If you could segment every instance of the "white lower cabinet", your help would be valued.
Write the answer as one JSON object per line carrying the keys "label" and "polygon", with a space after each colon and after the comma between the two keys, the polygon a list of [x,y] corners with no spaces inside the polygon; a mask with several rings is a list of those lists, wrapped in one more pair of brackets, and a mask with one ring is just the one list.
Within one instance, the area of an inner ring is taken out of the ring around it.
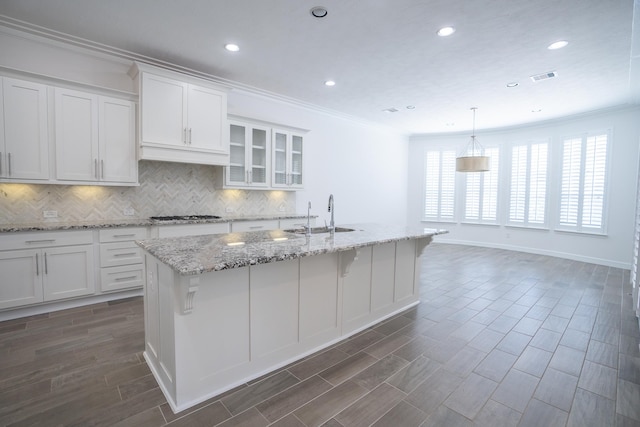
{"label": "white lower cabinet", "polygon": [[42,250],[44,266],[40,268],[43,281],[44,302],[88,295],[95,293],[93,245],[83,245],[81,246],[57,247]]}
{"label": "white lower cabinet", "polygon": [[42,281],[37,268],[39,254],[39,250],[24,250],[20,251],[12,251],[0,252],[0,277],[2,277],[0,284],[0,309],[39,303],[43,302],[43,296]]}
{"label": "white lower cabinet", "polygon": [[93,241],[91,231],[84,232],[39,234],[35,233],[24,233],[10,236],[2,240],[0,255],[0,309],[10,308],[88,295],[95,293]]}
{"label": "white lower cabinet", "polygon": [[229,223],[223,222],[225,223],[211,223],[189,224],[164,225],[156,227],[152,232],[152,237],[164,238],[169,237],[177,237],[194,236],[210,234],[214,234],[229,233]]}
{"label": "white lower cabinet", "polygon": [[144,258],[141,249],[135,244],[135,240],[141,240],[147,238],[147,227],[107,229],[99,231],[100,249],[100,279],[102,292],[118,291],[126,289],[141,288],[144,282]]}
{"label": "white lower cabinet", "polygon": [[240,221],[231,223],[231,232],[246,232],[253,231],[274,230],[279,228],[279,220],[257,220],[255,221]]}

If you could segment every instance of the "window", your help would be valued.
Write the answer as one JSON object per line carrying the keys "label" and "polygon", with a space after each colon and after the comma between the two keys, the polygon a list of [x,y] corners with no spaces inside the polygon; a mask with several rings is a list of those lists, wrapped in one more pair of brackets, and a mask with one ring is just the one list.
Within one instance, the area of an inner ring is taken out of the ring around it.
{"label": "window", "polygon": [[499,148],[485,148],[485,155],[490,157],[490,171],[479,173],[465,173],[466,179],[465,206],[464,219],[471,222],[493,223],[497,223],[499,166]]}
{"label": "window", "polygon": [[548,142],[542,143],[532,143],[521,145],[515,145],[512,149],[511,182],[509,212],[509,223],[517,225],[530,226],[543,226],[546,222],[546,201],[548,150]]}
{"label": "window", "polygon": [[574,138],[570,138],[563,141],[559,228],[578,231],[595,232],[604,233],[605,192],[607,168],[607,152],[608,134],[603,134]]}
{"label": "window", "polygon": [[437,221],[451,221],[454,219],[455,183],[455,161],[456,155],[455,151],[427,151],[425,157],[425,186],[424,209],[424,220]]}

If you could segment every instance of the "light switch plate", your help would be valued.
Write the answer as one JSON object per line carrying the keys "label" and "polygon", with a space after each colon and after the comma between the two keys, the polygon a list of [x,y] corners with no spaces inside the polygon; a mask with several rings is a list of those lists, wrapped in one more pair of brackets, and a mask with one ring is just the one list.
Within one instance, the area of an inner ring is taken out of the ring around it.
{"label": "light switch plate", "polygon": [[57,218],[58,216],[58,212],[55,210],[47,210],[43,211],[43,217],[46,218]]}
{"label": "light switch plate", "polygon": [[135,214],[135,209],[130,207],[128,208],[126,208],[123,210],[123,214],[126,216],[134,216]]}

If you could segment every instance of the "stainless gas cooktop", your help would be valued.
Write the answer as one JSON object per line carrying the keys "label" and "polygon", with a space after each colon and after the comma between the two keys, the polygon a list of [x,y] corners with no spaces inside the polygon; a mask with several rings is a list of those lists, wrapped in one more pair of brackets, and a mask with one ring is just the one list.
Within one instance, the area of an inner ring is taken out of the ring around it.
{"label": "stainless gas cooktop", "polygon": [[201,220],[218,219],[222,218],[220,216],[210,215],[175,215],[173,216],[151,216],[150,219],[154,221],[166,221],[187,220]]}

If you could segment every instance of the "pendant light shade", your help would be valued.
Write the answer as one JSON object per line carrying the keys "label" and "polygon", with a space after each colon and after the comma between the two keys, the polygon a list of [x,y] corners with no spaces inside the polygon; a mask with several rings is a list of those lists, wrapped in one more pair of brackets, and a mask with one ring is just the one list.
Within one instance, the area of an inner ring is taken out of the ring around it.
{"label": "pendant light shade", "polygon": [[465,148],[456,159],[456,171],[461,172],[485,172],[490,170],[490,158],[484,155],[484,149],[481,144],[477,141],[475,134],[475,112],[477,107],[470,108],[473,112],[473,130],[471,138],[469,142]]}

